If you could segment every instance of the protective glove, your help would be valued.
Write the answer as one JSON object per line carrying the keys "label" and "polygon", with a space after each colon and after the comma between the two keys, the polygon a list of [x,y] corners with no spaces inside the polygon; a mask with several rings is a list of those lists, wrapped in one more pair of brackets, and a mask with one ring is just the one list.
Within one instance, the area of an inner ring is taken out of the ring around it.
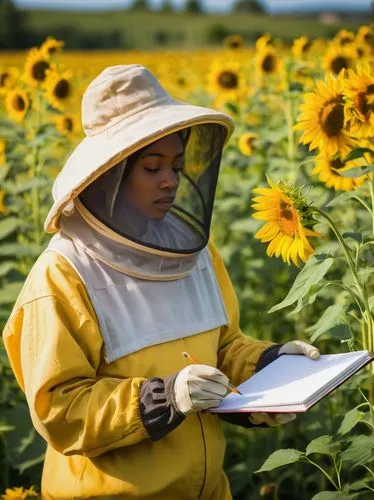
{"label": "protective glove", "polygon": [[174,383],[174,403],[179,411],[184,415],[188,415],[206,409],[219,406],[222,400],[227,395],[229,380],[222,372],[215,368],[207,365],[193,364],[186,367],[179,372]]}
{"label": "protective glove", "polygon": [[316,360],[320,357],[320,353],[317,348],[303,341],[296,340],[288,342],[281,347],[278,354],[299,354],[307,356],[309,359]]}
{"label": "protective glove", "polygon": [[283,424],[290,422],[296,419],[296,413],[269,413],[257,412],[249,415],[249,421],[254,425],[266,424],[271,427],[277,426]]}

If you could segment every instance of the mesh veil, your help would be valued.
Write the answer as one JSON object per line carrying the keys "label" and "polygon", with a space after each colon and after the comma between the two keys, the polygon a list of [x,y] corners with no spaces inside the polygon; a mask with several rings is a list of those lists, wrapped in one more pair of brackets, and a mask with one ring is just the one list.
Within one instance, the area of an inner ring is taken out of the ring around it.
{"label": "mesh veil", "polygon": [[123,188],[140,151],[125,159],[95,180],[79,195],[79,199],[90,213],[111,230],[131,241],[153,249],[177,253],[192,253],[204,248],[208,241],[215,193],[223,147],[226,136],[226,131],[223,126],[216,124],[202,124],[178,131],[184,145],[185,159],[183,170],[181,174],[175,200],[172,207],[162,220],[155,220],[148,217],[126,199]]}

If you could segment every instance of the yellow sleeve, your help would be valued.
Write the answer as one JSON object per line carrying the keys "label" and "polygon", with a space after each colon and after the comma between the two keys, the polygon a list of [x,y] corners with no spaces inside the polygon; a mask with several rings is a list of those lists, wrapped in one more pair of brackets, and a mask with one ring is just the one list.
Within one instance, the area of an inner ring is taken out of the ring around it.
{"label": "yellow sleeve", "polygon": [[94,311],[79,277],[67,261],[54,252],[47,252],[39,258],[32,270],[18,299],[12,314],[7,323],[3,334],[5,347],[17,380],[26,396],[34,426],[44,439],[57,450],[66,455],[81,454],[93,457],[112,449],[134,444],[148,437],[147,433],[142,423],[139,408],[139,393],[143,378],[126,378],[98,377],[97,373],[102,353],[103,343]]}
{"label": "yellow sleeve", "polygon": [[228,376],[231,381],[237,386],[251,376],[255,371],[257,362],[264,351],[275,344],[268,341],[261,341],[248,336],[244,335],[240,328],[239,321],[239,310],[238,301],[231,281],[222,258],[219,254],[213,243],[209,243],[209,249],[212,259],[217,279],[225,305],[228,318],[228,325],[221,328],[218,355],[217,367]]}

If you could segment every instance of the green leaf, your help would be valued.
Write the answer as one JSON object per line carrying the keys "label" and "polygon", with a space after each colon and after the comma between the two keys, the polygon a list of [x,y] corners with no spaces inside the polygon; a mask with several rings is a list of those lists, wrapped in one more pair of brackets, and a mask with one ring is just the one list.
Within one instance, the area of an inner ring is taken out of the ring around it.
{"label": "green leaf", "polygon": [[23,282],[14,282],[10,283],[6,283],[0,290],[0,304],[9,304],[15,302],[24,284]]}
{"label": "green leaf", "polygon": [[363,237],[361,233],[355,232],[346,232],[342,234],[343,238],[351,238],[358,242],[358,243],[362,243],[363,241]]}
{"label": "green leaf", "polygon": [[11,168],[10,165],[6,164],[0,168],[0,182],[2,182],[6,177],[9,172],[10,168]]}
{"label": "green leaf", "polygon": [[271,454],[267,459],[259,470],[255,471],[257,473],[269,471],[281,466],[287,465],[299,461],[304,455],[304,453],[298,450],[294,449],[280,449]]}
{"label": "green leaf", "polygon": [[365,153],[374,154],[374,150],[370,149],[371,148],[359,147],[361,148],[356,148],[351,151],[344,159],[343,162],[351,161],[359,158],[363,157]]}
{"label": "green leaf", "polygon": [[308,261],[296,278],[286,298],[280,303],[272,307],[267,313],[271,313],[287,307],[297,301],[308,293],[311,287],[318,284],[333,264],[333,258],[329,257],[322,260],[317,256],[313,256]]}
{"label": "green leaf", "polygon": [[6,261],[0,264],[0,277],[3,277],[7,275],[10,271],[15,269],[17,268],[17,264],[13,261]]}
{"label": "green leaf", "polygon": [[20,439],[20,443],[18,445],[15,449],[16,452],[20,454],[24,452],[25,450],[31,446],[35,438],[36,434],[35,428],[31,428],[29,431],[28,435]]}
{"label": "green leaf", "polygon": [[357,494],[348,494],[341,491],[322,491],[312,497],[312,500],[353,500],[359,497]]}
{"label": "green leaf", "polygon": [[307,328],[305,332],[312,333],[310,340],[312,343],[319,337],[326,332],[338,325],[346,325],[345,316],[345,308],[343,304],[334,304],[336,305],[329,306],[324,312],[318,321],[313,325]]}
{"label": "green leaf", "polygon": [[7,432],[11,431],[15,429],[15,426],[10,425],[2,422],[0,422],[0,433],[3,432]]}
{"label": "green leaf", "polygon": [[369,478],[365,479],[358,480],[350,484],[347,484],[347,487],[348,491],[355,491],[366,490],[370,489],[368,488],[370,480]]}
{"label": "green leaf", "polygon": [[20,474],[21,474],[26,470],[30,468],[43,462],[45,458],[45,453],[44,453],[39,456],[35,458],[25,461],[18,465],[17,464],[17,469],[18,469]]}
{"label": "green leaf", "polygon": [[50,180],[44,178],[36,177],[26,181],[22,183],[14,183],[8,182],[6,186],[9,193],[13,195],[17,195],[25,192],[35,188],[42,188],[50,185]]}
{"label": "green leaf", "polygon": [[19,244],[13,243],[6,243],[0,245],[0,256],[12,256],[17,255],[17,257],[25,256],[30,257],[36,257],[42,252],[42,248],[35,245],[31,245],[27,247]]}
{"label": "green leaf", "polygon": [[233,113],[236,115],[239,115],[239,107],[234,103],[230,101],[229,101],[225,103],[226,107]]}
{"label": "green leaf", "polygon": [[231,230],[235,231],[239,231],[247,233],[254,233],[258,228],[258,222],[253,219],[249,219],[245,218],[247,219],[241,219],[231,224]]}
{"label": "green leaf", "polygon": [[342,452],[341,457],[343,461],[351,462],[355,465],[361,464],[365,464],[371,461],[374,457],[374,435],[367,436],[363,435],[358,435],[360,436],[356,436],[351,440],[350,445],[347,449]]}
{"label": "green leaf", "polygon": [[340,176],[348,178],[358,178],[369,173],[374,171],[374,165],[371,165],[367,166],[361,166],[353,168],[343,171],[335,170],[336,173]]}
{"label": "green leaf", "polygon": [[13,232],[18,228],[20,224],[20,220],[18,218],[12,217],[7,217],[7,218],[0,220],[0,239],[3,239],[9,235]]}
{"label": "green leaf", "polygon": [[306,455],[313,454],[311,453],[316,453],[331,456],[335,456],[339,452],[340,448],[340,443],[334,443],[332,436],[328,435],[323,435],[311,441],[308,445],[306,449]]}
{"label": "green leaf", "polygon": [[340,203],[344,204],[347,201],[351,199],[358,194],[354,191],[348,191],[350,192],[345,192],[340,194],[336,196],[330,201],[325,205],[331,207],[341,204]]}

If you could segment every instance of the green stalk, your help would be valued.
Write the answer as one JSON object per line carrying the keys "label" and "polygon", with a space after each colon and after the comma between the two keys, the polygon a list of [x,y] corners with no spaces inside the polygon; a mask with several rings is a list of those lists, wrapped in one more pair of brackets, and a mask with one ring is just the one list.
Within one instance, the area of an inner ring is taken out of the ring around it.
{"label": "green stalk", "polygon": [[335,489],[339,491],[339,487],[338,486],[329,474],[320,466],[315,462],[310,459],[311,458],[305,457],[305,459],[313,465],[317,467],[326,477],[331,483],[334,487]]}
{"label": "green stalk", "polygon": [[[359,280],[356,267],[348,246],[339,231],[334,222],[327,213],[326,213],[318,207],[313,206],[312,209],[317,213],[327,220],[342,248],[356,287],[358,295],[363,304],[362,313],[362,320],[363,324],[362,333],[363,337],[362,338],[363,344],[369,352],[373,352],[374,324],[370,309],[369,301],[367,291],[365,286],[362,286]],[[369,392],[369,400],[374,406],[374,387],[371,386]],[[373,191],[373,186],[370,187]],[[374,192],[373,194],[373,201],[374,199]]]}
{"label": "green stalk", "polygon": [[364,292],[360,283],[359,280],[353,259],[350,253],[349,249],[347,245],[335,224],[335,222],[328,216],[326,212],[315,206],[313,206],[312,209],[319,214],[328,221],[329,224],[334,233],[342,248],[355,283],[361,300],[364,302],[363,298]]}
{"label": "green stalk", "polygon": [[374,174],[370,174],[372,175],[369,175],[369,186],[371,201],[371,206],[372,224],[372,234],[374,238]]}
{"label": "green stalk", "polygon": [[[35,242],[39,247],[41,243],[40,232],[40,201],[39,190],[38,186],[32,186],[32,208],[34,223],[34,238]],[[31,168],[32,178],[38,178],[39,171],[38,166],[39,157],[38,153],[38,149],[36,146],[35,151],[33,164]]]}

